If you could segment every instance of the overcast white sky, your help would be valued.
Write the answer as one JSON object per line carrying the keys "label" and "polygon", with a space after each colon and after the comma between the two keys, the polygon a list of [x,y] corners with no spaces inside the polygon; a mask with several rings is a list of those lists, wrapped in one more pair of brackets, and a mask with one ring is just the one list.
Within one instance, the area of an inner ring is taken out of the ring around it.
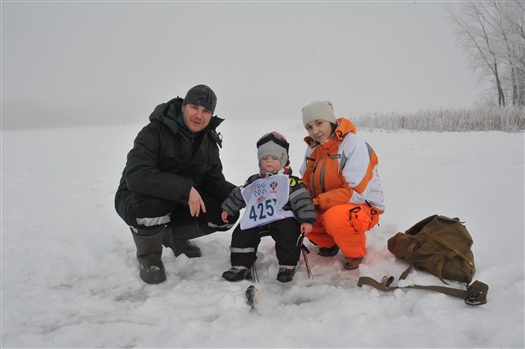
{"label": "overcast white sky", "polygon": [[[216,114],[227,119],[287,118],[300,120],[301,108],[314,100],[332,100],[337,116],[350,116],[370,112],[410,112],[427,109],[473,107],[479,90],[466,58],[457,47],[442,2],[165,2],[19,2],[2,2],[2,82],[3,124],[9,123],[10,118],[27,118],[29,114],[39,114],[40,121],[61,115],[65,121],[81,118],[145,121],[155,106],[178,95],[183,96],[190,87],[203,82],[214,89],[218,97]],[[14,105],[12,101],[25,102],[24,106]]]}

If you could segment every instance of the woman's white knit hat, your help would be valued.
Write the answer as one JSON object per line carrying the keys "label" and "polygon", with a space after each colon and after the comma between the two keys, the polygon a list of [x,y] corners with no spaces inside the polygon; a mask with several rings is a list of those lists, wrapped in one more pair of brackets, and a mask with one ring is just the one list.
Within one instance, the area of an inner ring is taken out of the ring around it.
{"label": "woman's white knit hat", "polygon": [[327,121],[333,124],[337,124],[337,121],[334,112],[332,103],[329,101],[315,101],[306,106],[302,110],[302,116],[304,127],[310,122],[316,120],[322,120]]}

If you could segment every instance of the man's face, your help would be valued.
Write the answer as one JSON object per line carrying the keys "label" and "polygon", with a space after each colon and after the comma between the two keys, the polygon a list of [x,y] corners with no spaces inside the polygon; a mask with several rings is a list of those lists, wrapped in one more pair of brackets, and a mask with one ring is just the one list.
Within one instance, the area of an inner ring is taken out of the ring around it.
{"label": "man's face", "polygon": [[182,116],[186,126],[192,133],[197,133],[201,131],[206,128],[210,121],[212,116],[211,112],[202,106],[191,104],[187,104],[182,106]]}

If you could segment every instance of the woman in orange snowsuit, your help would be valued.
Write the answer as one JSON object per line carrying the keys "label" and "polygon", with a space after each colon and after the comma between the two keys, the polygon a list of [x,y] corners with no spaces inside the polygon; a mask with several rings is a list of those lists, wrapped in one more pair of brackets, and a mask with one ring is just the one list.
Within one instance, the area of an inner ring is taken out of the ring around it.
{"label": "woman in orange snowsuit", "polygon": [[316,223],[307,238],[319,247],[319,254],[323,256],[335,256],[340,249],[345,258],[343,267],[349,270],[356,269],[362,261],[366,253],[366,238],[365,233],[376,225],[385,208],[383,202],[383,192],[378,174],[378,158],[368,143],[356,135],[356,128],[350,120],[343,118],[336,119],[331,101],[316,101],[304,107],[302,111],[303,124],[310,135],[304,139],[308,146],[300,172],[303,181],[312,197],[318,218]]}

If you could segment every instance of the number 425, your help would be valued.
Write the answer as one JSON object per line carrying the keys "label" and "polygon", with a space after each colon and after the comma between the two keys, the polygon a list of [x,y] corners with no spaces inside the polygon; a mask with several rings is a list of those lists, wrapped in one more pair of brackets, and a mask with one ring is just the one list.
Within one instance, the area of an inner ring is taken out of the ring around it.
{"label": "number 425", "polygon": [[[277,200],[275,198],[273,199],[269,199],[263,202],[259,202],[255,207],[255,205],[251,206],[249,217],[251,219],[254,221],[264,219],[268,216],[273,216],[275,212],[274,210],[274,206]],[[257,216],[256,209],[256,207],[259,212],[259,216]],[[273,205],[272,203],[273,200]]]}

